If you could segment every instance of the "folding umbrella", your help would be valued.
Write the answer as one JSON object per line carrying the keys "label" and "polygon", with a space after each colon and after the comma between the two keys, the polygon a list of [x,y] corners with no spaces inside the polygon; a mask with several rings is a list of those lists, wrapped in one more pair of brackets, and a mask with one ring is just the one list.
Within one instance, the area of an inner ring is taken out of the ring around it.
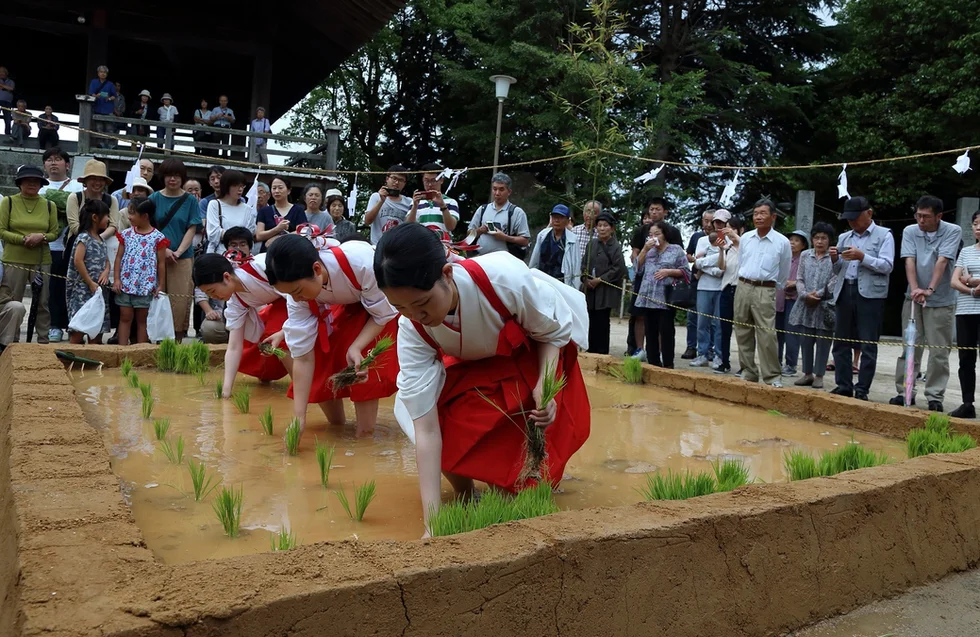
{"label": "folding umbrella", "polygon": [[915,348],[917,333],[915,321],[915,315],[914,300],[910,300],[911,308],[910,317],[904,333],[906,366],[904,392],[905,406],[911,406],[916,379],[915,368]]}

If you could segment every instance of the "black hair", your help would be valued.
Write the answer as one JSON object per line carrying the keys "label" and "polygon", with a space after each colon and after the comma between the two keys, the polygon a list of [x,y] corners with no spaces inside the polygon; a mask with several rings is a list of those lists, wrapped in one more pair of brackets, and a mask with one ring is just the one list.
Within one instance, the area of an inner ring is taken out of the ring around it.
{"label": "black hair", "polygon": [[[379,288],[389,288],[408,287],[426,291],[430,290],[443,277],[443,269],[447,262],[446,248],[434,232],[419,223],[402,223],[383,234],[376,247],[374,262],[374,271]],[[277,245],[281,239],[272,245]]]}
{"label": "black hair", "polygon": [[975,223],[978,217],[980,217],[980,210],[978,210],[974,212],[972,216],[971,221]]}
{"label": "black hair", "polygon": [[367,239],[363,237],[364,236],[359,233],[349,235],[340,241],[341,244],[346,243],[352,241],[358,241],[362,242],[369,243]]}
{"label": "black hair", "polygon": [[266,274],[270,284],[274,285],[278,282],[293,282],[312,277],[314,264],[319,260],[319,255],[317,250],[309,239],[296,234],[286,234],[277,239],[269,248],[266,254]]}
{"label": "black hair", "polygon": [[647,205],[647,210],[653,205],[657,204],[662,206],[665,211],[669,209],[669,205],[666,199],[662,197],[653,197]]}
{"label": "black hair", "polygon": [[349,212],[347,208],[345,199],[341,196],[335,195],[331,195],[326,201],[324,206],[324,210],[328,211],[332,203],[336,201],[340,201],[344,206],[344,210],[343,217],[347,219]]}
{"label": "black hair", "polygon": [[188,179],[187,169],[183,161],[177,158],[166,158],[161,164],[159,168],[159,172],[163,178],[170,176],[180,176],[182,186]]}
{"label": "black hair", "polygon": [[69,153],[63,150],[58,146],[54,146],[45,151],[42,157],[42,161],[45,162],[50,158],[54,156],[60,156],[66,163],[70,162],[70,157]]}
{"label": "black hair", "polygon": [[227,246],[231,241],[238,240],[245,240],[247,243],[250,249],[254,246],[254,237],[251,231],[247,228],[240,226],[236,226],[228,229],[222,234],[221,242]]}
{"label": "black hair", "polygon": [[209,179],[211,175],[216,174],[221,175],[225,172],[226,168],[222,166],[218,165],[214,165],[209,168],[208,175]]}
{"label": "black hair", "polygon": [[[322,197],[324,191],[320,184],[314,182],[310,182],[303,190],[302,195],[303,205],[306,206],[306,197],[310,190],[314,188],[319,190]],[[323,203],[321,200],[321,206],[320,210],[323,211]]]}
{"label": "black hair", "polygon": [[153,200],[146,197],[138,196],[131,199],[129,204],[129,208],[136,211],[139,215],[147,215],[149,224],[153,227],[156,228],[156,206]]}
{"label": "black hair", "polygon": [[110,214],[110,208],[100,199],[90,199],[85,201],[79,212],[79,229],[78,234],[89,232],[93,226],[92,217],[95,216],[99,219]]}
{"label": "black hair", "polygon": [[669,234],[671,230],[671,226],[667,222],[662,220],[649,225],[658,227],[661,231],[664,237],[665,241],[669,242]]}
{"label": "black hair", "polygon": [[273,181],[277,180],[277,179],[283,182],[287,189],[291,191],[292,187],[291,181],[287,178],[282,176],[278,176],[274,176],[270,182],[270,188]]}
{"label": "black hair", "polygon": [[244,186],[246,182],[244,173],[234,169],[230,169],[222,172],[217,197],[220,198],[225,197],[229,192],[231,187],[239,185]]}
{"label": "black hair", "polygon": [[768,198],[764,198],[759,200],[755,203],[753,207],[753,211],[757,208],[765,206],[768,207],[770,211],[770,215],[774,215],[777,214],[777,208],[774,202]]}
{"label": "black hair", "polygon": [[930,210],[937,215],[942,214],[945,206],[941,198],[929,195],[925,195],[918,200],[916,204],[916,210]]}
{"label": "black hair", "polygon": [[440,164],[434,162],[430,162],[425,164],[420,167],[420,171],[424,173],[442,173],[444,169]]}
{"label": "black hair", "polygon": [[831,224],[824,222],[817,222],[812,228],[810,233],[811,239],[817,234],[825,233],[830,242],[833,243],[835,239],[835,232],[833,227]]}
{"label": "black hair", "polygon": [[729,221],[728,224],[733,230],[740,231],[744,229],[745,225],[744,218],[740,215],[733,215]]}
{"label": "black hair", "polygon": [[203,255],[194,259],[192,274],[193,283],[197,287],[219,283],[223,281],[223,275],[226,273],[232,274],[234,270],[232,263],[222,255],[212,253]]}
{"label": "black hair", "polygon": [[400,174],[407,175],[410,169],[403,165],[399,164],[395,164],[388,169],[387,174]]}

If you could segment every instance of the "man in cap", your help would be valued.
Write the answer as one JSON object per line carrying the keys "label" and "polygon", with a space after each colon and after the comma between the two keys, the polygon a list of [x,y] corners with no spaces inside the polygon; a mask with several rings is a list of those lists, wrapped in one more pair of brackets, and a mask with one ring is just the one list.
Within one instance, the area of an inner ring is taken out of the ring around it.
{"label": "man in cap", "polygon": [[[876,369],[877,343],[880,336],[885,301],[888,293],[889,276],[893,269],[895,250],[894,240],[890,231],[872,222],[873,210],[865,197],[851,197],[845,204],[841,218],[847,221],[852,230],[839,236],[837,247],[831,247],[830,252],[836,283],[833,298],[836,305],[836,322],[835,339],[833,350],[837,387],[830,393],[867,400]],[[856,345],[845,339],[865,341],[860,344],[861,357],[857,384],[853,384],[852,352]]]}
{"label": "man in cap", "polygon": [[577,235],[568,229],[571,214],[569,208],[563,204],[558,204],[553,207],[550,217],[550,224],[539,233],[536,239],[529,263],[529,267],[538,269],[576,289],[580,288],[581,260]]}

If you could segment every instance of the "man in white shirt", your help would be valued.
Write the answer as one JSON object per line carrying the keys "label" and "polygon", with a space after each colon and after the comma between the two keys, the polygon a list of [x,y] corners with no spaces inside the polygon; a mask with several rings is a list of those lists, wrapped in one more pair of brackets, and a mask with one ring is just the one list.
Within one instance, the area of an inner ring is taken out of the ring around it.
{"label": "man in white shirt", "polygon": [[483,255],[500,251],[506,251],[523,260],[527,257],[527,248],[530,242],[530,234],[525,211],[509,201],[512,191],[512,179],[504,173],[497,173],[491,178],[492,196],[492,203],[481,206],[469,224],[470,235],[475,233],[476,243],[480,246],[478,254]]}
{"label": "man in white shirt", "polygon": [[406,222],[417,222],[440,233],[452,233],[459,221],[459,205],[456,200],[442,194],[443,176],[443,167],[436,163],[431,163],[421,166],[423,190],[415,191],[411,208],[406,217]]}
{"label": "man in white shirt", "polygon": [[412,204],[412,199],[402,194],[407,182],[407,176],[408,168],[401,165],[395,165],[389,168],[385,183],[377,192],[372,194],[369,199],[363,222],[370,227],[371,232],[370,237],[372,245],[377,245],[384,233],[405,221]]}
{"label": "man in white shirt", "polygon": [[[738,282],[735,296],[734,319],[736,323],[735,331],[743,373],[743,379],[752,382],[762,381],[775,387],[782,387],[775,327],[775,290],[784,286],[789,274],[792,257],[791,245],[788,239],[773,229],[777,216],[776,206],[770,200],[764,199],[756,203],[753,213],[753,221],[756,229],[747,233],[740,239]],[[757,343],[760,365],[756,365],[755,356]]]}

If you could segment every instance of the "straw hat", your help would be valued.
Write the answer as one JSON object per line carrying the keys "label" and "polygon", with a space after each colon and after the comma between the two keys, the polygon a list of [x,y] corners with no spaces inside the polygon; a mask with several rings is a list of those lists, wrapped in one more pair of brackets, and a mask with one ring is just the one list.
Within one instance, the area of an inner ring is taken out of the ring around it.
{"label": "straw hat", "polygon": [[98,160],[93,159],[86,162],[83,175],[76,180],[83,184],[88,177],[100,177],[106,180],[107,185],[112,183],[112,179],[108,176],[105,163]]}
{"label": "straw hat", "polygon": [[131,186],[130,191],[131,192],[138,187],[146,189],[151,195],[155,190],[151,187],[149,185],[145,179],[141,177],[136,177],[133,181]]}
{"label": "straw hat", "polygon": [[165,92],[161,98],[161,103],[165,100],[169,100],[172,102],[173,100],[170,94]]}

